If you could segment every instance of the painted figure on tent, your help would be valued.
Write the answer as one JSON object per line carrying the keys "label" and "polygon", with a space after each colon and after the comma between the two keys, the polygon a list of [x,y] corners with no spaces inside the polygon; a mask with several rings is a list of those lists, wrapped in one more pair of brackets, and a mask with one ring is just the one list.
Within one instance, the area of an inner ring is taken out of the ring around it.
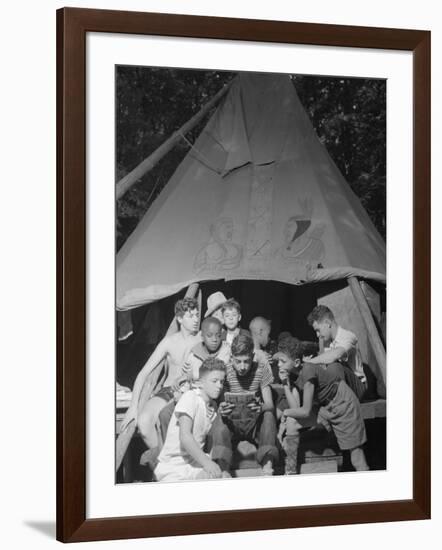
{"label": "painted figure on tent", "polygon": [[233,220],[229,217],[222,217],[210,226],[210,239],[200,250],[197,254],[194,263],[194,271],[199,272],[217,270],[231,270],[236,268],[240,265],[243,255],[243,251],[241,246],[233,242],[234,231],[235,229]]}
{"label": "painted figure on tent", "polygon": [[325,253],[325,248],[321,239],[326,226],[322,223],[312,223],[313,207],[312,200],[309,198],[298,200],[301,209],[301,213],[290,216],[285,225],[283,236],[284,242],[277,252],[279,257],[288,262],[295,261],[302,261],[307,263],[308,265],[316,267],[323,260]]}

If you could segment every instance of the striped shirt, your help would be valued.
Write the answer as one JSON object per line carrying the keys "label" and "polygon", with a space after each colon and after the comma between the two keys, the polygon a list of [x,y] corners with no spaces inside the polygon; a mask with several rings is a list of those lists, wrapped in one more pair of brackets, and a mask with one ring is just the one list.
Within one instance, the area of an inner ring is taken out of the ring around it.
{"label": "striped shirt", "polygon": [[234,393],[238,393],[246,391],[255,393],[261,390],[273,382],[273,375],[269,363],[266,361],[253,361],[252,365],[248,373],[243,376],[239,376],[236,371],[231,361],[227,366],[226,371],[226,379],[224,387],[224,390]]}

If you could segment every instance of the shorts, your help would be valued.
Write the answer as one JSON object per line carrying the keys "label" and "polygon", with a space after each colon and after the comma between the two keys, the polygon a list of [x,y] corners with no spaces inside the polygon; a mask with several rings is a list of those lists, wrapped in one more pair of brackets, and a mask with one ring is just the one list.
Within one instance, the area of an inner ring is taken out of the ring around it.
{"label": "shorts", "polygon": [[[279,418],[284,410],[290,408],[287,398],[283,389],[278,391],[276,397],[274,395],[274,400],[277,414],[277,418]],[[316,422],[316,418],[318,410],[318,405],[314,401],[310,415],[306,418],[300,418],[296,419],[300,427],[304,428],[311,427],[315,426]],[[301,398],[301,393],[298,389],[298,395],[299,401]]]}
{"label": "shorts", "polygon": [[317,419],[318,423],[324,425],[327,430],[333,430],[339,446],[341,450],[350,450],[363,445],[367,440],[364,421],[362,415],[360,405],[358,400],[354,393],[343,380],[338,384],[336,396],[327,405],[320,408]]}

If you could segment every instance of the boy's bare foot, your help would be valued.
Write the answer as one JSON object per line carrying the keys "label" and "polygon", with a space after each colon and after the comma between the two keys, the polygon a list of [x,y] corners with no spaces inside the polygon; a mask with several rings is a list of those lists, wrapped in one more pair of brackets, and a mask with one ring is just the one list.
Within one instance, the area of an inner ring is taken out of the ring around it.
{"label": "boy's bare foot", "polygon": [[271,460],[268,460],[262,467],[262,471],[263,475],[268,476],[272,476],[274,472],[273,467]]}
{"label": "boy's bare foot", "polygon": [[160,451],[159,447],[154,447],[154,448],[146,450],[141,456],[140,458],[140,462],[139,462],[141,466],[149,466],[153,472],[158,463],[158,456],[160,452]]}

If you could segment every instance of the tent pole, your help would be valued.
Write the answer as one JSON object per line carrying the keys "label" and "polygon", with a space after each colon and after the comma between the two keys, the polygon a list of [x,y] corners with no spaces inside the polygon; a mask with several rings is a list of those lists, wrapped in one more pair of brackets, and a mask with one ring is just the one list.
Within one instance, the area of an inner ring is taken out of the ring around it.
{"label": "tent pole", "polygon": [[[151,374],[146,379],[140,394],[138,405],[138,411],[141,411],[145,404],[152,395],[152,394],[164,380],[166,375],[160,376],[163,371],[164,361],[161,361]],[[119,434],[116,443],[116,467],[115,472],[117,472],[127,451],[131,440],[136,430],[135,422],[131,422],[127,427],[125,431]],[[199,289],[199,283],[193,283],[188,288],[184,297],[191,298],[195,298]],[[175,317],[174,317],[166,333],[167,336],[178,331],[178,324]]]}
{"label": "tent pole", "polygon": [[363,292],[359,280],[353,276],[348,278],[348,283],[367,329],[369,340],[375,355],[377,362],[379,366],[384,385],[386,384],[386,354],[385,349],[380,337],[366,298]]}
{"label": "tent pole", "polygon": [[226,85],[195,115],[169,138],[158,148],[129,173],[117,182],[116,187],[116,197],[118,201],[130,188],[135,183],[155,166],[161,158],[167,154],[183,136],[191,130],[210,110],[229,89],[231,82]]}

